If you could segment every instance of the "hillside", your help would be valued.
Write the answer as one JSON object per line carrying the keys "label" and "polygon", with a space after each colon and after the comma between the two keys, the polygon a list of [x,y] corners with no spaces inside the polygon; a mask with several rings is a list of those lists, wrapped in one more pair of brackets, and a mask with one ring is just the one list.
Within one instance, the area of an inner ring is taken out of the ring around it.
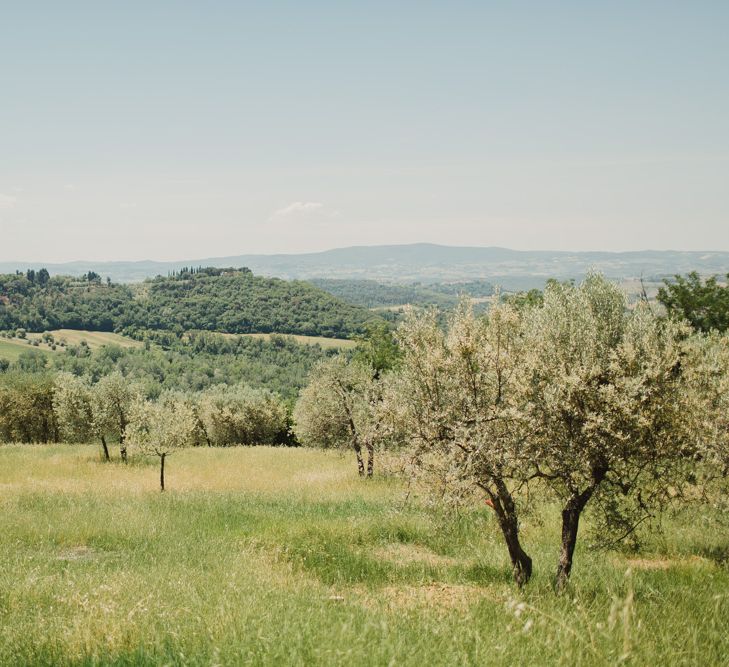
{"label": "hillside", "polygon": [[466,295],[477,299],[490,296],[494,293],[494,287],[489,282],[481,281],[423,285],[419,283],[407,284],[395,284],[370,280],[317,278],[308,280],[311,284],[349,303],[372,309],[390,308],[407,304],[418,306],[436,306],[442,309],[449,309],[455,307],[460,295]]}
{"label": "hillside", "polygon": [[[419,281],[425,283],[485,280],[502,285],[505,289],[525,289],[542,286],[545,279],[551,277],[560,279],[579,278],[593,267],[611,278],[660,277],[695,270],[703,274],[726,274],[729,270],[729,252],[714,251],[698,252],[666,251],[608,252],[523,251],[494,247],[458,247],[420,243],[405,245],[359,246],[312,253],[267,255],[253,254],[171,262],[142,261],[136,262],[75,262],[45,266],[53,274],[81,275],[91,270],[119,282],[137,282],[156,275],[164,275],[190,265],[219,267],[248,266],[255,274],[290,279],[328,278],[376,280],[400,284]],[[41,268],[37,262],[0,262],[0,272]]]}
{"label": "hillside", "polygon": [[362,308],[350,305],[307,283],[254,276],[248,269],[202,269],[192,271],[186,270],[166,278],[159,277],[134,286],[103,282],[94,273],[81,280],[68,277],[49,277],[43,272],[0,276],[0,330],[23,328],[32,331],[76,329],[133,333],[140,330],[202,330],[232,333],[275,333],[346,338],[363,330],[365,322],[376,317]]}

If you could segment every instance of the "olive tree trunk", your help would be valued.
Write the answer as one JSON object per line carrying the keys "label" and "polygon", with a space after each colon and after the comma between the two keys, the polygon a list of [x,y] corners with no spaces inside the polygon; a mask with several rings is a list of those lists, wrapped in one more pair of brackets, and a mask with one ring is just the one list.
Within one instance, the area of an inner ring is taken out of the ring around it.
{"label": "olive tree trunk", "polygon": [[358,473],[360,477],[365,477],[365,472],[364,461],[362,455],[362,450],[361,446],[357,440],[355,439],[353,443],[353,448],[355,452],[357,460],[358,469]]}
{"label": "olive tree trunk", "polygon": [[373,478],[374,460],[374,446],[372,443],[368,442],[366,446],[368,454],[367,465],[367,478]]}
{"label": "olive tree trunk", "polygon": [[166,453],[162,453],[160,456],[160,480],[161,492],[164,492],[165,488],[164,481],[164,470]]}
{"label": "olive tree trunk", "polygon": [[495,493],[485,487],[489,496],[510,555],[514,579],[517,585],[521,587],[528,582],[532,574],[532,559],[524,550],[520,544],[519,535],[518,516],[515,504],[512,496],[503,480],[493,480]]}
{"label": "olive tree trunk", "polygon": [[104,457],[106,462],[110,461],[110,456],[108,446],[104,435],[101,436],[101,441]]}
{"label": "olive tree trunk", "polygon": [[562,511],[561,547],[555,582],[555,588],[557,592],[563,591],[567,584],[572,570],[574,553],[577,540],[580,517],[586,505],[604,478],[607,472],[607,466],[593,467],[592,476],[592,483],[581,492],[574,492],[568,499]]}
{"label": "olive tree trunk", "polygon": [[126,429],[127,423],[126,415],[122,412],[120,416],[119,424],[120,430],[120,454],[121,460],[125,463],[127,463],[127,448],[125,440]]}

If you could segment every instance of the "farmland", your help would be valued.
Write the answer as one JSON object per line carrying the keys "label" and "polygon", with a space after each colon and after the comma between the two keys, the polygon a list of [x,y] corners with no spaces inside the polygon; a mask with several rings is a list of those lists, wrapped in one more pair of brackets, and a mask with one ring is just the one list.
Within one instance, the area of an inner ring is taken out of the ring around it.
{"label": "farmland", "polygon": [[454,517],[406,495],[401,482],[384,475],[360,482],[351,458],[326,451],[283,448],[195,448],[174,453],[168,464],[168,492],[158,493],[156,463],[134,456],[129,465],[100,462],[97,448],[90,445],[0,446],[0,551],[5,555],[0,580],[0,664],[508,664],[724,664],[728,653],[729,575],[726,565],[726,519],[718,506],[698,510],[688,505],[666,517],[663,534],[647,536],[639,553],[592,550],[586,541],[578,546],[578,562],[568,594],[555,597],[551,581],[559,529],[558,509],[547,502],[524,519],[524,539],[535,559],[535,578],[521,591],[511,583],[509,563],[491,509],[479,505]]}

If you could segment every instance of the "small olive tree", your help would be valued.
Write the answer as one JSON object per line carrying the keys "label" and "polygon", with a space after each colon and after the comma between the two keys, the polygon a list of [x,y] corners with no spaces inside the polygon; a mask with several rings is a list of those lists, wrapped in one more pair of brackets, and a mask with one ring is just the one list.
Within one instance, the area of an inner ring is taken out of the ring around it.
{"label": "small olive tree", "polygon": [[532,434],[525,416],[522,380],[525,351],[520,332],[520,314],[514,307],[504,304],[494,306],[486,319],[475,317],[470,306],[463,301],[444,331],[439,325],[436,312],[410,313],[396,333],[403,353],[400,372],[391,382],[387,390],[386,413],[394,420],[413,462],[413,472],[440,496],[455,501],[483,492],[494,510],[510,556],[515,581],[521,586],[530,579],[533,562],[520,543],[516,490],[528,481],[532,465],[524,455],[524,441]]}
{"label": "small olive tree", "polygon": [[189,403],[170,396],[162,396],[158,401],[152,402],[139,399],[132,404],[126,429],[126,443],[145,454],[158,456],[160,460],[160,490],[165,491],[165,458],[178,449],[194,444],[198,427],[198,421],[194,410]]}
{"label": "small olive tree", "polygon": [[554,489],[563,502],[561,544],[556,580],[557,590],[562,589],[570,577],[581,515],[592,498],[604,528],[617,528],[623,538],[664,503],[686,474],[686,463],[696,442],[688,428],[692,407],[684,376],[683,344],[688,334],[686,326],[657,318],[644,303],[630,313],[621,290],[598,275],[591,275],[579,286],[551,283],[545,291],[543,305],[527,311],[525,342],[531,356],[526,383],[534,435],[528,441],[535,472]]}
{"label": "small olive tree", "polygon": [[[294,410],[295,433],[302,445],[329,448],[350,448],[355,452],[359,476],[372,477],[374,468],[374,454],[380,431],[378,412],[380,384],[374,378],[374,370],[367,364],[357,361],[350,361],[343,354],[318,363],[311,372],[308,386],[302,391]],[[367,462],[366,473],[363,456],[363,449],[367,451]]]}

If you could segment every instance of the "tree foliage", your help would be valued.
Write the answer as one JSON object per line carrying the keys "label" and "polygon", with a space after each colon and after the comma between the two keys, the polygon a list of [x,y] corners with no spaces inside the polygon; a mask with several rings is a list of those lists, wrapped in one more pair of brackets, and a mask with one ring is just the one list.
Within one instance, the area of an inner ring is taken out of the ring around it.
{"label": "tree foliage", "polygon": [[[329,448],[350,448],[355,452],[359,475],[371,477],[373,473],[375,447],[381,435],[379,427],[378,409],[380,385],[375,379],[374,369],[361,361],[350,361],[343,354],[315,365],[311,373],[309,385],[302,391],[294,411],[295,432],[302,445]],[[363,449],[367,451],[367,470],[362,455]]]}
{"label": "tree foliage", "polygon": [[53,409],[54,380],[52,375],[45,373],[29,373],[9,371],[0,375],[0,440],[8,442],[40,443],[57,442],[60,434]]}
{"label": "tree foliage", "polygon": [[270,391],[250,388],[244,385],[230,387],[218,385],[202,392],[197,400],[200,418],[207,444],[214,446],[245,445],[273,445],[285,443],[288,439],[289,422],[286,407],[280,399]]}
{"label": "tree foliage", "polygon": [[167,393],[156,402],[137,399],[132,405],[126,430],[126,438],[129,446],[145,454],[160,457],[160,490],[165,491],[165,458],[179,449],[195,444],[199,426],[197,415],[191,405],[186,401]]}
{"label": "tree foliage", "polygon": [[591,275],[579,286],[552,284],[545,290],[543,306],[531,310],[526,319],[525,343],[531,354],[527,380],[529,405],[535,434],[529,441],[531,457],[540,475],[562,499],[562,541],[557,578],[558,589],[564,586],[570,574],[581,514],[591,498],[601,511],[604,527],[627,532],[662,503],[681,480],[686,454],[692,445],[690,432],[687,428],[689,409],[682,367],[682,345],[689,332],[679,324],[657,318],[646,305],[629,312],[621,290],[598,275]]}
{"label": "tree foliage", "polygon": [[531,461],[523,455],[524,441],[531,432],[525,413],[523,380],[525,351],[520,332],[520,316],[516,309],[506,304],[496,305],[486,318],[477,318],[468,304],[462,301],[444,332],[433,311],[420,314],[412,312],[397,332],[403,351],[401,371],[388,386],[386,411],[407,444],[413,473],[440,497],[455,502],[482,502],[484,494],[494,509],[511,558],[515,580],[520,586],[531,577],[532,561],[520,544],[518,515],[515,491],[525,480],[532,468]]}
{"label": "tree foliage", "polygon": [[[690,323],[695,329],[706,332],[713,330],[724,332],[729,328],[729,284],[720,284],[715,276],[703,280],[697,272],[691,272],[686,276],[676,275],[672,281],[664,280],[664,286],[660,288],[657,297],[658,301],[665,307],[669,315],[684,319]],[[729,273],[725,278],[729,282]]]}
{"label": "tree foliage", "polygon": [[380,319],[365,309],[346,303],[307,283],[254,276],[248,269],[203,269],[195,271],[187,270],[165,278],[159,277],[134,286],[103,283],[99,280],[52,277],[44,283],[25,274],[0,275],[0,330],[22,327],[37,332],[61,328],[132,332],[151,329],[175,331],[202,330],[235,333],[277,333],[347,337],[364,330],[365,322]]}

